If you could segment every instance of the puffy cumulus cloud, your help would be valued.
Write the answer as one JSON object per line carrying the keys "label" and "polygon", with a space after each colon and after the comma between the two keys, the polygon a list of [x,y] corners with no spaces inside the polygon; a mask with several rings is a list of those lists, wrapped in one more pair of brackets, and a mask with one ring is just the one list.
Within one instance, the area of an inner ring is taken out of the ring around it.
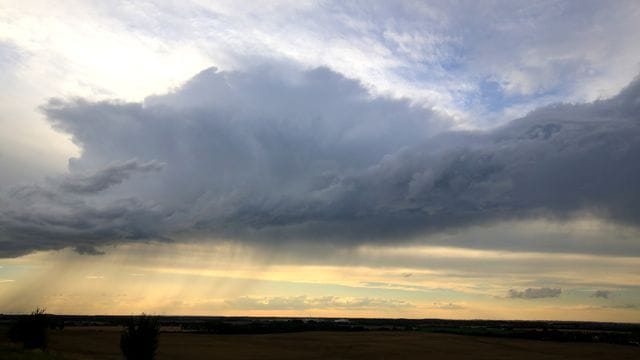
{"label": "puffy cumulus cloud", "polygon": [[303,295],[302,296],[280,297],[256,297],[246,296],[225,301],[226,305],[235,309],[246,310],[256,310],[260,309],[277,310],[296,310],[319,309],[356,309],[379,308],[402,308],[415,307],[412,303],[403,300],[380,298],[358,297],[338,297],[334,296],[310,297]]}
{"label": "puffy cumulus cloud", "polygon": [[70,175],[43,185],[22,186],[5,192],[0,210],[2,256],[14,256],[39,249],[54,249],[72,246],[89,253],[95,246],[139,239],[203,237],[226,238],[270,244],[283,241],[321,241],[346,246],[368,242],[400,241],[445,229],[503,220],[542,216],[564,219],[586,211],[608,219],[636,226],[640,213],[640,168],[634,165],[640,153],[640,81],[635,81],[614,98],[583,104],[561,104],[542,108],[492,131],[464,132],[447,130],[452,121],[436,112],[412,105],[407,101],[371,96],[361,84],[324,68],[302,71],[275,64],[241,72],[204,71],[170,94],[148,97],[143,103],[91,102],[84,100],[52,100],[42,108],[53,127],[70,135],[83,154],[70,162]]}
{"label": "puffy cumulus cloud", "polygon": [[563,291],[559,288],[550,288],[544,287],[542,288],[528,288],[523,291],[513,290],[515,289],[510,289],[508,294],[508,298],[532,299],[549,298],[555,298],[560,296]]}
{"label": "puffy cumulus cloud", "polygon": [[74,142],[82,148],[82,155],[70,161],[70,174],[60,179],[52,178],[44,185],[21,186],[4,192],[1,218],[3,250],[1,256],[12,256],[38,249],[56,249],[71,245],[89,253],[92,246],[135,239],[156,239],[188,232],[210,235],[245,237],[263,229],[298,225],[315,220],[310,212],[318,212],[318,219],[341,217],[331,211],[332,184],[338,185],[347,174],[362,172],[383,157],[404,147],[415,145],[448,126],[447,119],[432,111],[410,105],[408,101],[373,97],[357,82],[323,68],[301,72],[281,66],[264,66],[247,73],[206,70],[171,94],[148,97],[144,103],[90,102],[79,99],[68,101],[53,99],[43,109],[54,128],[70,134]]}

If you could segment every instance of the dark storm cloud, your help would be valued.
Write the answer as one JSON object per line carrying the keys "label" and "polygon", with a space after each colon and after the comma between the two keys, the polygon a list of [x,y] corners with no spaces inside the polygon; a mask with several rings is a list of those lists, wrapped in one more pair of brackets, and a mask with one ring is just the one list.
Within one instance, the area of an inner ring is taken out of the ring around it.
{"label": "dark storm cloud", "polygon": [[[82,156],[70,162],[70,173],[57,188],[40,189],[36,200],[10,192],[2,199],[2,256],[10,256],[38,249],[91,246],[136,239],[193,235],[270,243],[287,239],[325,241],[346,245],[375,241],[400,241],[417,235],[486,222],[542,216],[563,219],[586,211],[634,227],[640,218],[640,166],[640,82],[635,81],[616,97],[587,104],[549,106],[489,132],[447,131],[448,118],[401,100],[371,97],[361,85],[326,69],[299,71],[273,66],[266,66],[246,73],[206,70],[171,94],[147,98],[144,103],[125,103],[51,100],[43,109],[54,128],[70,134],[82,150]],[[134,173],[150,173],[130,177]]]}
{"label": "dark storm cloud", "polygon": [[514,289],[509,290],[508,298],[533,299],[548,298],[552,298],[559,297],[563,291],[559,288],[528,288],[523,291],[514,290]]}
{"label": "dark storm cloud", "polygon": [[106,189],[111,186],[119,184],[128,179],[133,173],[140,173],[158,171],[164,166],[156,161],[150,161],[145,163],[141,163],[135,159],[124,162],[114,163],[95,173],[70,176],[64,178],[59,187],[66,191],[74,193],[85,194],[98,192]]}
{"label": "dark storm cloud", "polygon": [[135,239],[163,238],[161,230],[164,215],[152,206],[133,198],[122,198],[101,204],[50,188],[32,185],[16,187],[7,192],[0,200],[0,257],[10,257],[17,256],[33,251],[59,249],[66,247],[73,247],[79,252],[85,254],[100,254],[96,247],[114,242],[131,241]]}

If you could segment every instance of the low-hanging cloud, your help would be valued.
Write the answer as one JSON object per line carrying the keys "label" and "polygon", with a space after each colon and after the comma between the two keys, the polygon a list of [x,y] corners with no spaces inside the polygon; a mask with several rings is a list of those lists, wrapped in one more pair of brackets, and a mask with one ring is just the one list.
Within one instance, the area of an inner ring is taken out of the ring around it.
{"label": "low-hanging cloud", "polygon": [[608,290],[596,290],[592,295],[592,297],[597,298],[609,299],[610,293],[612,293]]}
{"label": "low-hanging cloud", "polygon": [[129,178],[136,173],[142,173],[162,170],[163,164],[153,160],[145,163],[141,163],[135,159],[127,160],[129,161],[113,163],[93,174],[79,174],[67,177],[62,180],[60,187],[62,190],[74,193],[85,194],[102,191],[110,187],[121,183]]}
{"label": "low-hanging cloud", "polygon": [[184,236],[233,239],[268,244],[277,241],[326,241],[346,246],[368,242],[401,241],[422,234],[487,222],[547,215],[560,219],[586,211],[616,222],[637,226],[640,215],[640,167],[640,81],[634,81],[616,97],[587,104],[561,104],[539,109],[492,131],[452,131],[450,118],[404,101],[371,96],[362,85],[324,68],[302,71],[276,66],[266,66],[243,72],[204,71],[170,94],[148,97],[143,103],[95,102],[84,100],[52,100],[42,108],[54,128],[66,133],[82,148],[82,155],[70,162],[70,175],[41,185],[28,185],[6,190],[0,198],[0,257],[15,256],[36,250],[74,247],[86,252],[105,244],[150,239],[177,239]]}
{"label": "low-hanging cloud", "polygon": [[563,291],[559,288],[550,288],[544,287],[542,288],[528,288],[523,291],[516,290],[512,289],[509,290],[508,297],[511,298],[529,299],[552,298],[559,297]]}
{"label": "low-hanging cloud", "polygon": [[382,308],[408,308],[416,306],[411,303],[404,300],[383,298],[357,297],[358,298],[329,296],[313,297],[302,295],[303,296],[280,297],[258,297],[246,296],[234,299],[226,300],[225,304],[233,309],[250,310],[266,309],[271,310],[297,310],[320,309],[347,309],[352,310],[359,309]]}

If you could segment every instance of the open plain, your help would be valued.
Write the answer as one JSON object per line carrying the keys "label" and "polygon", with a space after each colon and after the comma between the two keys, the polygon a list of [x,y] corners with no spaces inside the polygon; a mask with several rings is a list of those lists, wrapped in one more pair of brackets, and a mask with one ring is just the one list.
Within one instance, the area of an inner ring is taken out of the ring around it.
{"label": "open plain", "polygon": [[[366,331],[362,332],[306,332],[275,334],[229,335],[223,334],[199,334],[183,332],[161,332],[157,359],[371,359],[582,359],[632,359],[640,357],[640,347],[599,343],[582,343],[543,341],[432,333],[415,331]],[[49,352],[62,359],[122,359],[119,347],[120,328],[109,326],[80,326],[51,331],[50,336]]]}

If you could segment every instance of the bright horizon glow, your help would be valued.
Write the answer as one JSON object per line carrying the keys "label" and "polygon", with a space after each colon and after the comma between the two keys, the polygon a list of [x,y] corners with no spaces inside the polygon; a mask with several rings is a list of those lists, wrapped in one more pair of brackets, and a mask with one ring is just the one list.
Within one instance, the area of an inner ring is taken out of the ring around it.
{"label": "bright horizon glow", "polygon": [[[42,252],[3,261],[3,272],[12,274],[12,279],[3,279],[2,309],[6,313],[24,313],[36,306],[46,306],[49,312],[61,314],[93,314],[124,315],[142,312],[164,315],[235,316],[355,317],[392,317],[414,318],[568,320],[638,322],[637,309],[632,305],[637,298],[640,275],[627,271],[640,266],[639,257],[546,253],[523,251],[484,250],[431,245],[377,246],[367,245],[350,249],[336,250],[326,249],[327,260],[310,262],[309,255],[285,249],[272,252],[252,246],[240,246],[229,241],[213,245],[196,242],[179,244],[149,243],[104,248],[106,255],[92,256],[80,255],[72,251]],[[538,299],[510,298],[509,290],[522,291],[528,288],[544,288],[543,283],[562,289],[561,296]],[[612,293],[609,299],[594,297],[599,290]],[[584,221],[577,221],[573,231],[585,226]],[[513,273],[507,276],[503,274],[505,266]],[[18,298],[29,298],[28,302],[14,302]],[[58,274],[53,279],[45,274]]]}

